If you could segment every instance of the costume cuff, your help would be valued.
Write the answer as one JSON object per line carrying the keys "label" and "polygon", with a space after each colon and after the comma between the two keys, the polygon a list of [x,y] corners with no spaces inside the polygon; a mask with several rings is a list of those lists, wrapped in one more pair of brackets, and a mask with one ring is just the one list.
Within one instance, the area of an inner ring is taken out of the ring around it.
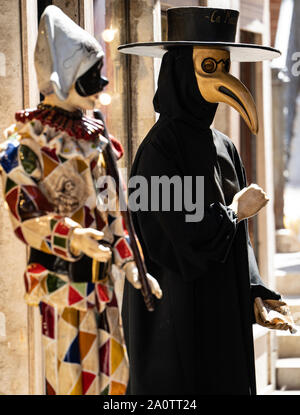
{"label": "costume cuff", "polygon": [[51,242],[52,250],[53,254],[62,258],[68,260],[72,262],[76,261],[81,258],[83,254],[81,253],[77,256],[72,253],[70,247],[71,236],[74,229],[77,228],[81,228],[81,226],[76,222],[68,218],[54,217],[51,221],[50,225],[51,227]]}
{"label": "costume cuff", "polygon": [[134,260],[132,250],[130,246],[129,237],[120,237],[115,243],[113,248],[114,262],[117,266],[122,267],[127,263]]}
{"label": "costume cuff", "polygon": [[281,299],[281,295],[275,291],[272,290],[262,285],[258,284],[251,284],[251,295],[252,301],[254,301],[256,297],[260,297],[264,300],[265,299],[266,300],[270,299],[271,300],[279,300]]}

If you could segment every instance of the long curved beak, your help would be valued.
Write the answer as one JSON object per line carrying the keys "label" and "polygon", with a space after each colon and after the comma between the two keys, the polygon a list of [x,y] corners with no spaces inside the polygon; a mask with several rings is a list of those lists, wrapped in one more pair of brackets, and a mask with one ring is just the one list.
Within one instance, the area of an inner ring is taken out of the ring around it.
{"label": "long curved beak", "polygon": [[201,75],[195,72],[199,89],[204,99],[209,102],[214,103],[223,102],[229,105],[239,112],[242,117],[253,134],[257,134],[258,130],[258,119],[256,107],[252,96],[250,92],[242,82],[230,74],[222,71],[218,71],[208,78]]}

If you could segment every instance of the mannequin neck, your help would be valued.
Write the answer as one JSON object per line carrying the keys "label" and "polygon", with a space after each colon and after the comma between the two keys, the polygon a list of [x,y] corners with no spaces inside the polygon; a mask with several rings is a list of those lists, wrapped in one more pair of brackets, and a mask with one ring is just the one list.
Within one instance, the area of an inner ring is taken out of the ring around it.
{"label": "mannequin neck", "polygon": [[46,96],[44,100],[42,102],[43,104],[48,105],[55,107],[58,107],[70,112],[76,111],[77,109],[75,106],[65,101],[61,101],[54,93],[51,94]]}

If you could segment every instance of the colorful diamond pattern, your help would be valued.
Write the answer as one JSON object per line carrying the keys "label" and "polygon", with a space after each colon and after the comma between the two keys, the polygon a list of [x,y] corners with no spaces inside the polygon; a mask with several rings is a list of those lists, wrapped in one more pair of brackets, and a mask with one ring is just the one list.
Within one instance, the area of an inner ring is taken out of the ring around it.
{"label": "colorful diamond pattern", "polygon": [[80,363],[80,359],[79,342],[79,338],[77,335],[71,344],[63,360],[66,362],[75,363],[81,364]]}
{"label": "colorful diamond pattern", "polygon": [[18,166],[18,154],[19,142],[15,143],[9,142],[5,151],[3,155],[2,153],[0,159],[0,164],[1,164],[5,172],[8,173],[16,167]]}
{"label": "colorful diamond pattern", "polygon": [[13,188],[17,186],[17,184],[12,180],[8,177],[6,182],[5,193],[5,194],[7,193]]}
{"label": "colorful diamond pattern", "polygon": [[107,376],[111,375],[110,374],[110,341],[108,340],[105,344],[100,347],[99,353],[100,367],[100,371],[104,373]]}
{"label": "colorful diamond pattern", "polygon": [[125,238],[120,238],[116,244],[115,243],[115,248],[118,252],[120,256],[122,259],[126,259],[130,257],[132,257],[132,252],[130,248],[128,243]]}
{"label": "colorful diamond pattern", "polygon": [[83,298],[81,294],[79,294],[77,290],[75,290],[71,285],[69,288],[69,292],[68,301],[70,306],[82,300]]}
{"label": "colorful diamond pattern", "polygon": [[57,290],[66,284],[67,283],[55,275],[50,273],[49,273],[47,277],[47,289],[49,293],[51,293]]}
{"label": "colorful diamond pattern", "polygon": [[18,199],[20,190],[18,186],[17,188],[13,188],[7,195],[6,193],[6,201],[9,207],[11,212],[17,220],[21,220],[20,219],[18,211]]}
{"label": "colorful diamond pattern", "polygon": [[47,337],[49,337],[54,340],[55,332],[55,312],[54,307],[50,306],[50,305],[43,302],[42,303],[41,301],[40,306],[42,317],[42,334]]}
{"label": "colorful diamond pattern", "polygon": [[83,371],[82,374],[82,378],[83,394],[85,395],[92,384],[96,377],[97,376],[93,373]]}
{"label": "colorful diamond pattern", "polygon": [[110,297],[109,296],[107,287],[103,284],[99,283],[97,283],[97,292],[100,300],[104,302],[108,302],[110,301]]}
{"label": "colorful diamond pattern", "polygon": [[96,334],[80,331],[79,334],[79,341],[80,347],[81,359],[84,359],[90,350],[97,336],[96,335]]}

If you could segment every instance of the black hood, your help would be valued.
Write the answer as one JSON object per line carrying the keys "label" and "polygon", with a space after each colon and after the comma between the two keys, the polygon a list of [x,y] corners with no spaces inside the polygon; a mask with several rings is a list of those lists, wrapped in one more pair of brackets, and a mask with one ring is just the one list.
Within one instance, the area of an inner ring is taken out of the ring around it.
{"label": "black hood", "polygon": [[[214,118],[218,104],[207,102],[202,96],[199,90],[194,70],[192,55],[193,47],[177,47],[164,54],[158,82],[158,88],[154,100],[154,109],[161,114],[153,130],[159,132],[153,136],[151,142],[156,148],[176,165],[182,176],[203,176],[205,181],[204,188],[204,201],[206,206],[217,200],[223,203],[225,196],[221,189],[217,176],[218,168],[217,151],[214,139],[214,135],[210,127]],[[194,183],[193,188],[195,192]]]}
{"label": "black hood", "polygon": [[174,118],[178,118],[203,128],[208,128],[213,121],[218,104],[208,103],[202,96],[198,87],[193,64],[193,47],[178,47],[170,49],[163,57],[158,82],[158,88],[153,101],[155,111],[163,115]]}

